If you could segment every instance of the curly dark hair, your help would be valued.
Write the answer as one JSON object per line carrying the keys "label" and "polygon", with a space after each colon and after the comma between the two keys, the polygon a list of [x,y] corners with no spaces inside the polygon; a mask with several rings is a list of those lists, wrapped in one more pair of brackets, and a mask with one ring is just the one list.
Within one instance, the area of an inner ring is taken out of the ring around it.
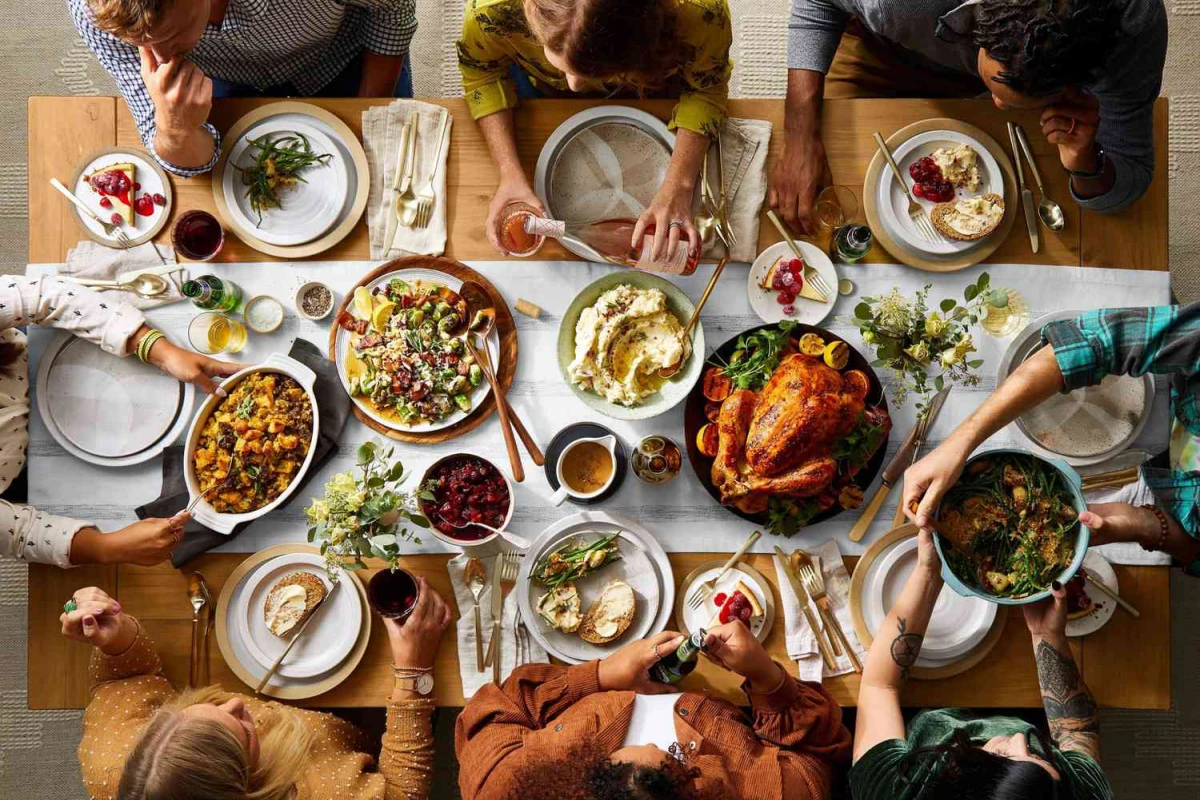
{"label": "curly dark hair", "polygon": [[524,800],[733,800],[722,789],[710,785],[703,789],[696,787],[699,770],[673,759],[659,768],[612,761],[606,751],[591,741],[564,753],[562,760],[527,762],[516,772],[509,794]]}
{"label": "curly dark hair", "polygon": [[[1053,800],[1066,795],[1060,791],[1059,783],[1042,766],[1028,761],[1016,761],[997,754],[985,751],[973,742],[964,730],[958,728],[949,742],[941,745],[913,750],[902,763],[901,775],[909,775],[920,762],[931,760],[942,761],[941,766],[924,784],[914,796],[922,800],[1027,800],[1032,797],[1041,800]],[[1037,738],[1044,752],[1050,752],[1051,746],[1039,732]]]}
{"label": "curly dark hair", "polygon": [[1067,86],[1084,84],[1095,79],[1101,71],[1114,44],[1122,34],[1121,26],[1122,4],[1115,0],[985,0],[978,6],[973,43],[1004,66],[996,79],[1023,94],[1038,96],[1051,94]]}

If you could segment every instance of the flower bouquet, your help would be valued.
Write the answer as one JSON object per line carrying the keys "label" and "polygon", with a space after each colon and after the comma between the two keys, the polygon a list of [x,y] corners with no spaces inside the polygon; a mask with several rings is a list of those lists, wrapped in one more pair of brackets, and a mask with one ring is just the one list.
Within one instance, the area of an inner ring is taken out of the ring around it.
{"label": "flower bouquet", "polygon": [[406,475],[402,463],[391,461],[394,451],[392,446],[382,449],[379,442],[366,442],[357,449],[357,468],[336,474],[325,485],[325,498],[314,498],[305,512],[310,526],[307,537],[309,542],[320,541],[320,551],[326,560],[327,574],[335,581],[338,567],[353,570],[365,568],[363,557],[374,557],[384,560],[391,571],[398,568],[401,541],[410,541],[419,545],[420,539],[400,523],[403,519],[420,528],[429,528],[429,522],[418,510],[416,495],[398,490]]}

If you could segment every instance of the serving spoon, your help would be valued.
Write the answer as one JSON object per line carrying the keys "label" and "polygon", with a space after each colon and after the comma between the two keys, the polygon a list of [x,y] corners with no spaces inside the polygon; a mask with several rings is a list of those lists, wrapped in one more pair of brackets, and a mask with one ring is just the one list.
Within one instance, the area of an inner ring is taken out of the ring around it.
{"label": "serving spoon", "polygon": [[532,542],[527,538],[510,531],[493,527],[485,523],[479,522],[465,522],[461,524],[455,524],[449,520],[442,518],[440,519],[455,530],[465,530],[471,527],[479,527],[498,535],[519,549],[526,550],[531,546]]}
{"label": "serving spoon", "polygon": [[662,378],[671,378],[678,373],[691,354],[691,332],[700,318],[700,315],[727,263],[729,257],[725,256],[719,260],[704,291],[696,305],[688,321],[678,336],[681,341],[682,345],[680,358],[671,365],[661,367],[657,374]]}
{"label": "serving spoon", "polygon": [[166,292],[170,286],[162,276],[151,273],[143,273],[138,275],[132,280],[124,283],[113,280],[103,280],[76,278],[71,278],[72,282],[85,286],[103,289],[125,290],[133,292],[144,298],[156,297]]}

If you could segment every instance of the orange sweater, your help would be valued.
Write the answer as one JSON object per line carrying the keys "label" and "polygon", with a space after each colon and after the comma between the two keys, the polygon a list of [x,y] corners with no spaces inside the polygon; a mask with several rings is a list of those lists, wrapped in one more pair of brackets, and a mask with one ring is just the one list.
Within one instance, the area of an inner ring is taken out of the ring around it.
{"label": "orange sweater", "polygon": [[[316,735],[305,770],[298,782],[296,800],[339,798],[350,800],[425,800],[428,796],[433,759],[432,714],[434,706],[431,700],[394,701],[389,704],[387,726],[377,770],[372,768],[374,760],[366,751],[368,738],[357,727],[330,714],[294,708],[280,703],[240,696],[257,719],[278,713],[297,714]],[[161,673],[161,660],[151,640],[141,631],[132,646],[119,656],[108,656],[95,649],[91,659],[92,696],[84,715],[82,740],[78,751],[85,786],[94,800],[114,800],[125,762],[151,717],[179,694]]]}
{"label": "orange sweater", "polygon": [[[678,739],[688,753],[688,764],[700,770],[699,781],[720,784],[731,796],[769,800],[816,800],[829,796],[835,763],[849,760],[852,738],[842,722],[840,706],[818,685],[789,678],[771,695],[749,695],[753,719],[725,700],[694,693],[682,694],[675,707],[675,726]],[[456,725],[456,752],[460,767],[459,785],[464,800],[507,800],[513,778],[524,763],[559,760],[576,745],[592,739],[610,753],[622,747],[633,713],[635,693],[599,690],[598,661],[571,667],[537,664],[518,667],[502,687],[486,685],[466,706]]]}

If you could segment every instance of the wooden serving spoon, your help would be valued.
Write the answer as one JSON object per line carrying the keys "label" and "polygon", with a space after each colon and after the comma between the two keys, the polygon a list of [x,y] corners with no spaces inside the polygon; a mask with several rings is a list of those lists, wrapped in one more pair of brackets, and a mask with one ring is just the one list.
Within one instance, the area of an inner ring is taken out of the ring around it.
{"label": "wooden serving spoon", "polygon": [[692,331],[699,319],[700,315],[727,263],[729,257],[722,257],[717,264],[703,293],[695,306],[692,314],[679,336],[683,344],[683,351],[681,357],[673,364],[659,368],[658,375],[663,378],[670,378],[678,373],[691,354],[691,343],[690,336]]}

